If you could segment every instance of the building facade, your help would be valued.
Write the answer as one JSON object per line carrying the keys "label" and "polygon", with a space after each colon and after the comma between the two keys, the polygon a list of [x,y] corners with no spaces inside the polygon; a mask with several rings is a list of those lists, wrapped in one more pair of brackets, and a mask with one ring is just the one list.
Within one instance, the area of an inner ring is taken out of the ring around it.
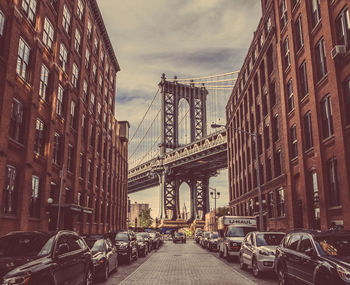
{"label": "building facade", "polygon": [[1,234],[17,230],[41,230],[70,229],[82,233],[102,233],[126,228],[127,202],[127,170],[128,122],[117,122],[114,114],[116,85],[116,74],[120,69],[100,13],[96,0],[76,0],[72,1],[56,0],[0,0],[0,176]]}
{"label": "building facade", "polygon": [[[230,207],[232,212],[243,215],[256,214],[258,210],[257,188],[255,182],[251,188],[249,179],[254,181],[256,160],[249,134],[244,142],[241,135],[234,129],[241,129],[257,132],[258,142],[258,160],[263,197],[263,207],[267,228],[276,230],[300,227],[326,229],[334,223],[350,229],[350,199],[349,174],[350,150],[346,147],[350,141],[349,115],[347,111],[350,105],[350,36],[349,3],[344,0],[333,1],[265,0],[262,3],[262,18],[242,68],[226,110],[228,124],[229,142]],[[256,61],[252,64],[253,74],[248,76],[250,63]],[[258,60],[254,60],[254,52],[260,50]],[[251,96],[250,89],[255,90]]]}
{"label": "building facade", "polygon": [[149,208],[149,204],[144,203],[140,203],[134,202],[136,203],[130,204],[130,215],[129,220],[131,224],[131,225],[136,226],[140,225],[140,219],[142,211],[150,209]]}

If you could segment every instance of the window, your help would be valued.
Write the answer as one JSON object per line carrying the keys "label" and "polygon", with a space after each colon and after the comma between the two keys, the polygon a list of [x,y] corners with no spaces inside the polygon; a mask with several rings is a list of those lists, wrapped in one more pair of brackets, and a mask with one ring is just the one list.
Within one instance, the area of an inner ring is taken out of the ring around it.
{"label": "window", "polygon": [[281,150],[277,150],[275,153],[274,163],[275,177],[277,177],[281,175],[281,169],[282,171],[281,162]]}
{"label": "window", "polygon": [[97,71],[97,68],[95,63],[94,62],[92,71],[93,73],[93,78],[96,82]]}
{"label": "window", "polygon": [[313,249],[313,248],[312,244],[310,240],[307,236],[303,236],[300,242],[299,249],[298,251],[305,254],[306,251],[308,250]]}
{"label": "window", "polygon": [[47,67],[43,64],[41,68],[40,82],[39,91],[39,96],[44,100],[46,100],[46,98],[48,86],[49,71]]}
{"label": "window", "polygon": [[278,189],[276,193],[277,201],[277,216],[280,217],[284,217],[285,215],[285,207],[284,194],[284,190],[282,189]]}
{"label": "window", "polygon": [[[347,8],[344,8],[339,15],[336,20],[337,43],[340,45],[346,45],[349,50],[350,44],[350,21],[349,12]],[[1,33],[1,29],[0,27],[0,31]]]}
{"label": "window", "polygon": [[295,33],[296,39],[295,43],[296,47],[296,51],[299,51],[303,45],[303,35],[302,24],[301,15],[299,15],[295,23]]}
{"label": "window", "polygon": [[288,112],[292,112],[290,111],[294,110],[294,101],[293,88],[292,79],[290,79],[287,83],[287,92],[288,100],[287,98],[288,102]]}
{"label": "window", "polygon": [[61,138],[60,134],[56,133],[55,133],[54,137],[54,141],[53,146],[54,147],[53,152],[53,162],[58,165],[60,164],[61,160]]}
{"label": "window", "polygon": [[27,69],[29,62],[30,49],[28,44],[21,38],[20,37],[19,42],[18,52],[17,61],[16,72],[19,76],[25,80],[27,79],[28,75]]}
{"label": "window", "polygon": [[64,44],[62,42],[60,45],[59,62],[59,63],[62,68],[62,70],[66,72],[67,58],[68,55],[67,50]]}
{"label": "window", "polygon": [[94,113],[95,105],[95,96],[92,92],[90,98],[90,113],[94,114],[92,113]]}
{"label": "window", "polygon": [[266,34],[267,36],[270,31],[272,27],[271,17],[269,17],[266,23]]}
{"label": "window", "polygon": [[268,193],[268,199],[267,203],[268,207],[268,218],[270,218],[274,217],[274,191],[273,193],[272,191]]}
{"label": "window", "polygon": [[91,39],[92,31],[92,25],[90,20],[88,20],[87,27],[87,35],[88,39]]}
{"label": "window", "polygon": [[336,158],[333,158],[327,161],[328,185],[328,190],[329,206],[336,206],[341,205],[340,200],[340,191],[338,183],[337,170],[337,162]]}
{"label": "window", "polygon": [[5,19],[5,17],[2,11],[0,9],[0,35],[1,37],[4,33]]}
{"label": "window", "polygon": [[22,10],[31,23],[33,24],[35,23],[35,19],[36,9],[37,1],[35,0],[22,0]]}
{"label": "window", "polygon": [[46,17],[44,21],[43,38],[43,43],[50,49],[52,49],[52,46],[54,38],[54,30],[53,26],[49,20]]}
{"label": "window", "polygon": [[69,172],[73,172],[73,153],[74,155],[73,147],[70,143],[68,146],[67,164],[67,169]]}
{"label": "window", "polygon": [[325,52],[324,39],[321,39],[316,45],[315,49],[316,61],[317,76],[317,80],[319,81],[327,74],[326,57]]}
{"label": "window", "polygon": [[77,5],[77,14],[80,20],[82,20],[84,11],[84,5],[82,1],[83,0],[78,0]]}
{"label": "window", "polygon": [[58,88],[57,98],[56,109],[56,113],[61,116],[63,115],[63,100],[64,90],[63,88],[59,83]]}
{"label": "window", "polygon": [[296,4],[300,2],[300,0],[292,0],[291,2],[293,10],[294,8],[296,5]]}
{"label": "window", "polygon": [[304,127],[305,145],[305,149],[307,150],[313,147],[312,127],[311,117],[311,113],[309,110],[304,116]]}
{"label": "window", "polygon": [[268,125],[264,127],[264,137],[265,149],[266,149],[270,147],[269,132],[269,127]]}
{"label": "window", "polygon": [[287,24],[288,18],[287,13],[287,9],[286,0],[282,0],[280,6],[280,11],[281,17],[280,15],[281,19],[280,17],[281,30],[283,30],[283,29]]}
{"label": "window", "polygon": [[311,0],[312,16],[312,27],[314,28],[319,22],[321,18],[320,7],[320,0]]}
{"label": "window", "polygon": [[307,76],[306,61],[304,61],[299,68],[299,81],[300,87],[299,85],[300,98],[304,98],[307,94],[308,96],[308,87]]}
{"label": "window", "polygon": [[100,121],[101,117],[101,105],[98,101],[97,108],[97,113],[98,115],[97,120]]}
{"label": "window", "polygon": [[86,118],[85,114],[82,114],[81,125],[82,138],[85,138],[86,136],[86,131],[85,127],[86,125],[86,121],[85,123]]}
{"label": "window", "polygon": [[98,41],[97,37],[95,37],[94,42],[94,53],[96,53],[98,49]]}
{"label": "window", "polygon": [[43,155],[44,153],[44,123],[39,119],[37,119],[36,122],[35,138],[34,147],[34,152],[40,155]]}
{"label": "window", "polygon": [[326,95],[321,101],[321,113],[322,125],[322,129],[323,139],[330,137],[332,134],[333,136],[333,126],[332,115],[331,100],[330,95]]}
{"label": "window", "polygon": [[85,68],[88,69],[90,64],[90,52],[88,48],[86,49],[85,58]]}
{"label": "window", "polygon": [[284,63],[284,68],[287,69],[290,65],[290,54],[289,45],[289,41],[288,36],[283,43],[283,47]]}
{"label": "window", "polygon": [[32,189],[30,203],[30,210],[29,208],[30,213],[30,217],[32,217],[39,218],[40,214],[40,210],[39,191],[39,186],[40,180],[38,176],[32,175]]}
{"label": "window", "polygon": [[311,193],[309,193],[311,210],[311,215],[313,223],[312,228],[319,229],[320,229],[320,211],[319,198],[319,194],[317,178],[317,174],[315,170],[314,170],[309,173],[311,188]]}
{"label": "window", "polygon": [[276,93],[275,82],[272,82],[270,85],[269,92],[270,90],[270,106],[273,107],[276,103]]}
{"label": "window", "polygon": [[83,98],[82,98],[84,102],[86,102],[88,93],[88,85],[86,80],[84,80],[83,85]]}
{"label": "window", "polygon": [[64,5],[63,10],[63,14],[62,25],[65,30],[68,35],[69,33],[70,25],[71,15],[66,5]]}
{"label": "window", "polygon": [[266,160],[266,180],[269,181],[272,179],[271,166],[271,159],[269,156]]}
{"label": "window", "polygon": [[2,212],[5,214],[16,214],[17,208],[18,186],[18,179],[17,170],[14,166],[8,165],[6,167],[5,181],[3,191]]}
{"label": "window", "polygon": [[346,122],[349,126],[350,122],[350,111],[349,113],[350,107],[350,76],[344,83],[343,85],[344,101],[345,106],[344,107],[345,112],[346,116]]}
{"label": "window", "polygon": [[75,34],[75,38],[74,45],[75,49],[79,54],[80,52],[81,36],[81,34],[78,29],[76,29]]}
{"label": "window", "polygon": [[299,234],[291,234],[289,238],[288,237],[288,241],[286,247],[289,249],[296,251],[300,240],[301,239],[301,235]]}
{"label": "window", "polygon": [[84,154],[82,153],[80,153],[79,169],[79,177],[84,178]]}
{"label": "window", "polygon": [[75,129],[76,125],[76,105],[75,101],[72,100],[71,102],[70,115],[71,115],[70,126],[71,128]]}
{"label": "window", "polygon": [[18,100],[14,99],[12,100],[11,111],[11,119],[10,123],[9,134],[10,138],[20,143],[23,143],[24,133],[23,106]]}
{"label": "window", "polygon": [[296,130],[296,124],[293,124],[290,129],[290,135],[291,151],[290,156],[291,154],[291,159],[297,157],[298,153],[297,137]]}
{"label": "window", "polygon": [[72,83],[74,87],[77,87],[78,82],[79,72],[77,65],[74,63],[73,62],[72,73]]}
{"label": "window", "polygon": [[88,182],[91,183],[92,183],[92,168],[91,170],[92,164],[90,159],[88,162],[88,170],[87,168],[88,172]]}

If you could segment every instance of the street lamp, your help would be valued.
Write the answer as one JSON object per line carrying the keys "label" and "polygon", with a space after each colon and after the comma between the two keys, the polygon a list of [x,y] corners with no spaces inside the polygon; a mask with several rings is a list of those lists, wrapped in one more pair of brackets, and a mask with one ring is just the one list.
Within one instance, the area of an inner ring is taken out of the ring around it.
{"label": "street lamp", "polygon": [[217,192],[216,188],[209,187],[209,189],[214,190],[210,192],[210,197],[214,199],[214,230],[218,230],[216,228],[216,200],[220,198],[220,192]]}
{"label": "street lamp", "polygon": [[212,124],[211,127],[214,128],[218,128],[225,127],[227,130],[231,128],[231,129],[240,133],[243,133],[248,135],[252,137],[254,141],[255,151],[256,156],[257,158],[256,167],[257,185],[258,191],[259,211],[259,217],[260,231],[264,231],[263,211],[262,206],[262,195],[260,177],[260,171],[258,155],[257,138],[257,133],[255,132],[250,132],[240,129],[233,128],[231,127],[227,127],[224,125],[216,124]]}

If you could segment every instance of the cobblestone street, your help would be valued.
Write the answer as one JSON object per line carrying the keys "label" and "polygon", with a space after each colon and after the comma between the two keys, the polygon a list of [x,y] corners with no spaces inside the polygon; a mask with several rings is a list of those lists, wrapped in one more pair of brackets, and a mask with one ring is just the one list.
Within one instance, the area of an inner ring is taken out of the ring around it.
{"label": "cobblestone street", "polygon": [[188,240],[186,244],[174,244],[171,242],[166,242],[163,247],[156,251],[151,253],[148,257],[139,259],[131,265],[122,265],[118,268],[118,272],[111,275],[107,282],[97,283],[100,285],[114,285],[119,284],[123,285],[138,284],[207,284],[233,284],[242,285],[259,284],[264,285],[271,284],[278,284],[273,274],[267,274],[260,279],[254,278],[250,271],[240,271],[238,262],[228,262],[219,258],[217,253],[211,253],[197,245],[193,240]]}

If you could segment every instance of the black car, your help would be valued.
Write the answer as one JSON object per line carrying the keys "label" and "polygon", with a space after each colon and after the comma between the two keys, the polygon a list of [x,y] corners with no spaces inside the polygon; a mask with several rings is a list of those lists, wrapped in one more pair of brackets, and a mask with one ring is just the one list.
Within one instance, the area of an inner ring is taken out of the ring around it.
{"label": "black car", "polygon": [[148,243],[145,238],[141,235],[140,234],[136,234],[137,245],[138,255],[141,256],[145,257],[148,253]]}
{"label": "black car", "polygon": [[137,260],[138,256],[136,238],[135,234],[131,231],[121,231],[123,232],[118,232],[115,237],[114,242],[117,248],[119,258],[124,258],[128,264],[131,264],[133,260]]}
{"label": "black car", "polygon": [[108,279],[109,275],[112,271],[116,271],[118,266],[118,254],[115,246],[112,245],[110,239],[97,235],[91,235],[93,236],[88,236],[84,238],[85,241],[91,250],[93,255],[94,275],[96,277],[101,277],[105,281]]}
{"label": "black car", "polygon": [[207,244],[206,243],[206,248],[210,251],[217,251],[218,249],[218,232],[213,232],[211,233],[210,233]]}
{"label": "black car", "polygon": [[282,241],[281,245],[276,249],[275,270],[278,276],[278,282],[283,285],[288,284],[292,281],[297,281],[302,284],[326,285],[330,284],[335,285],[346,284],[350,284],[350,231],[340,230],[335,230],[323,232],[312,230],[296,230],[288,233]]}
{"label": "black car", "polygon": [[173,238],[173,243],[179,242],[184,243],[186,243],[186,234],[182,232],[175,232]]}
{"label": "black car", "polygon": [[16,232],[8,234],[0,238],[0,284],[5,285],[15,284],[42,285],[81,285],[92,284],[93,274],[93,263],[90,249],[79,235],[71,231],[61,231],[52,233],[36,232]]}
{"label": "black car", "polygon": [[143,238],[146,243],[148,247],[148,251],[149,253],[152,249],[152,243],[153,243],[149,233],[145,232],[138,232],[140,233],[136,233],[136,237],[140,237],[139,236],[143,237]]}

